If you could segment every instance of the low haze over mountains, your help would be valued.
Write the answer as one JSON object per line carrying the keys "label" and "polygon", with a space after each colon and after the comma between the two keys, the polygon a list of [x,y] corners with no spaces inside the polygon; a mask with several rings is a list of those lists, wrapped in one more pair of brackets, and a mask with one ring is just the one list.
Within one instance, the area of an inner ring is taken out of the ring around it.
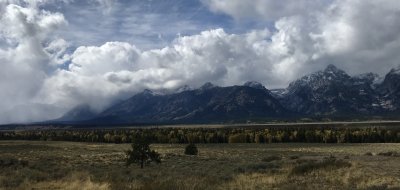
{"label": "low haze over mountains", "polygon": [[293,82],[285,89],[268,90],[261,84],[257,82],[248,82],[243,85],[220,87],[207,83],[197,89],[192,89],[186,85],[174,93],[164,94],[157,94],[149,90],[146,90],[112,106],[99,113],[92,112],[89,106],[78,106],[56,121],[67,123],[119,124],[168,123],[209,123],[232,122],[252,122],[274,120],[282,120],[293,118],[311,117],[316,118],[333,118],[337,117],[348,118],[357,118],[369,116],[392,116],[399,112],[400,106],[400,69],[392,69],[383,79],[374,73],[369,73],[356,76],[350,76],[333,65],[329,65],[326,69],[303,77]]}

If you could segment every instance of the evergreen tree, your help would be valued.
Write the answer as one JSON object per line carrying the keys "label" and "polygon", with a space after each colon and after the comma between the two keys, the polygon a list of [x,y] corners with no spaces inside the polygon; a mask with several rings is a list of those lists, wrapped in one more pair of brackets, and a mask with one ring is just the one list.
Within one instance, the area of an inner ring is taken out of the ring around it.
{"label": "evergreen tree", "polygon": [[143,169],[144,165],[144,164],[148,164],[151,162],[161,163],[160,154],[155,151],[150,149],[150,143],[149,139],[145,136],[141,135],[136,135],[131,146],[133,150],[128,150],[126,153],[127,157],[126,164],[128,166],[134,163],[139,164]]}

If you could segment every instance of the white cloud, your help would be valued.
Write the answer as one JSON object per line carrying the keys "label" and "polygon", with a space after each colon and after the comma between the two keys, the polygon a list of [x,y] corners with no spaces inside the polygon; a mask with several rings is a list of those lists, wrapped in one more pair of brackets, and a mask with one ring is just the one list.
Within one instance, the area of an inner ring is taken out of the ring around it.
{"label": "white cloud", "polygon": [[133,70],[135,67],[135,63],[140,53],[138,49],[132,45],[127,43],[117,42],[107,42],[107,43],[99,47],[92,46],[88,47],[80,47],[75,50],[71,57],[72,59],[72,63],[69,67],[69,70],[83,75],[90,75],[103,74],[107,72],[115,72],[123,70]]}
{"label": "white cloud", "polygon": [[328,63],[334,63],[353,74],[372,71],[383,74],[393,67],[399,64],[398,60],[399,56],[394,52],[399,50],[400,22],[396,21],[400,18],[400,2],[396,0],[375,1],[371,0],[320,0],[281,1],[265,0],[248,1],[232,0],[203,0],[202,2],[215,12],[227,14],[239,21],[247,20],[268,25],[272,22],[277,30],[272,37],[272,41],[275,41],[273,51],[275,52],[288,53],[284,61],[277,61],[275,67],[283,72],[288,72],[291,79],[301,74],[307,73],[316,69],[320,69]]}
{"label": "white cloud", "polygon": [[297,1],[289,0],[254,0],[250,1],[238,0],[201,0],[206,5],[213,11],[227,14],[231,16],[237,20],[248,20],[246,19],[261,21],[274,21],[283,17],[298,15],[303,15],[308,13],[308,11],[313,11],[319,8],[324,5],[324,0],[295,0]]}
{"label": "white cloud", "polygon": [[[4,40],[3,45],[0,50],[0,64],[1,68],[0,73],[0,102],[1,112],[3,112],[0,117],[0,122],[23,121],[29,121],[39,119],[54,117],[56,112],[38,115],[32,112],[27,112],[15,113],[8,110],[14,110],[18,107],[27,107],[35,105],[39,107],[32,99],[41,88],[48,75],[47,71],[51,69],[50,61],[51,59],[43,47],[43,43],[52,39],[48,37],[52,32],[66,23],[61,14],[38,10],[34,7],[23,7],[13,4],[1,4],[0,15],[0,34]],[[22,120],[19,118],[25,118]]]}
{"label": "white cloud", "polygon": [[393,53],[400,50],[400,23],[396,21],[400,18],[400,2],[395,0],[374,1],[372,0],[347,0],[343,1],[336,1],[328,7],[317,14],[317,19],[315,29],[309,33],[313,39],[312,42],[319,52],[320,63],[330,62],[339,65],[347,71],[354,74],[361,72],[376,72],[383,74],[393,67],[399,64],[399,56]]}
{"label": "white cloud", "polygon": [[66,53],[67,49],[69,46],[68,42],[67,42],[63,39],[56,39],[52,41],[44,48],[45,53],[46,52],[50,59],[49,64],[53,66],[61,65],[70,60],[70,55]]}

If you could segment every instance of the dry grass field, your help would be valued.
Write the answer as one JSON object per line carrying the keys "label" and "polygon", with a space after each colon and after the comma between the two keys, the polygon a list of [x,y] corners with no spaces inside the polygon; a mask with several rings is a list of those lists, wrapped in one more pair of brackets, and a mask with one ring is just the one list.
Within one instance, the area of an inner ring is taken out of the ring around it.
{"label": "dry grass field", "polygon": [[200,189],[327,189],[400,189],[400,144],[198,144],[199,156],[184,156],[184,145],[155,144],[151,146],[162,155],[162,164],[152,164],[142,169],[135,165],[126,167],[124,161],[124,151],[129,148],[129,144],[104,144],[61,142],[19,141],[0,141],[0,189],[119,189],[169,189],[173,190]]}

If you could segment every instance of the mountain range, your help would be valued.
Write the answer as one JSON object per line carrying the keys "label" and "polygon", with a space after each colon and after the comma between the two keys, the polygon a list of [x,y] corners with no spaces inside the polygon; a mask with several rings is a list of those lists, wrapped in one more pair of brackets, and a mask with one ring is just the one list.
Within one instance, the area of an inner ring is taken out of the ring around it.
{"label": "mountain range", "polygon": [[220,87],[207,83],[195,90],[185,85],[174,93],[160,95],[148,90],[141,92],[98,113],[93,112],[88,105],[81,105],[69,111],[62,117],[52,122],[88,124],[144,124],[167,123],[216,123],[251,122],[294,119],[299,118],[352,118],[379,117],[395,117],[400,111],[400,68],[392,69],[382,80],[377,74],[369,73],[356,76],[352,76],[331,64],[324,70],[304,76],[293,82],[285,89],[278,89],[268,90],[262,84],[253,81],[240,85],[224,87]]}

